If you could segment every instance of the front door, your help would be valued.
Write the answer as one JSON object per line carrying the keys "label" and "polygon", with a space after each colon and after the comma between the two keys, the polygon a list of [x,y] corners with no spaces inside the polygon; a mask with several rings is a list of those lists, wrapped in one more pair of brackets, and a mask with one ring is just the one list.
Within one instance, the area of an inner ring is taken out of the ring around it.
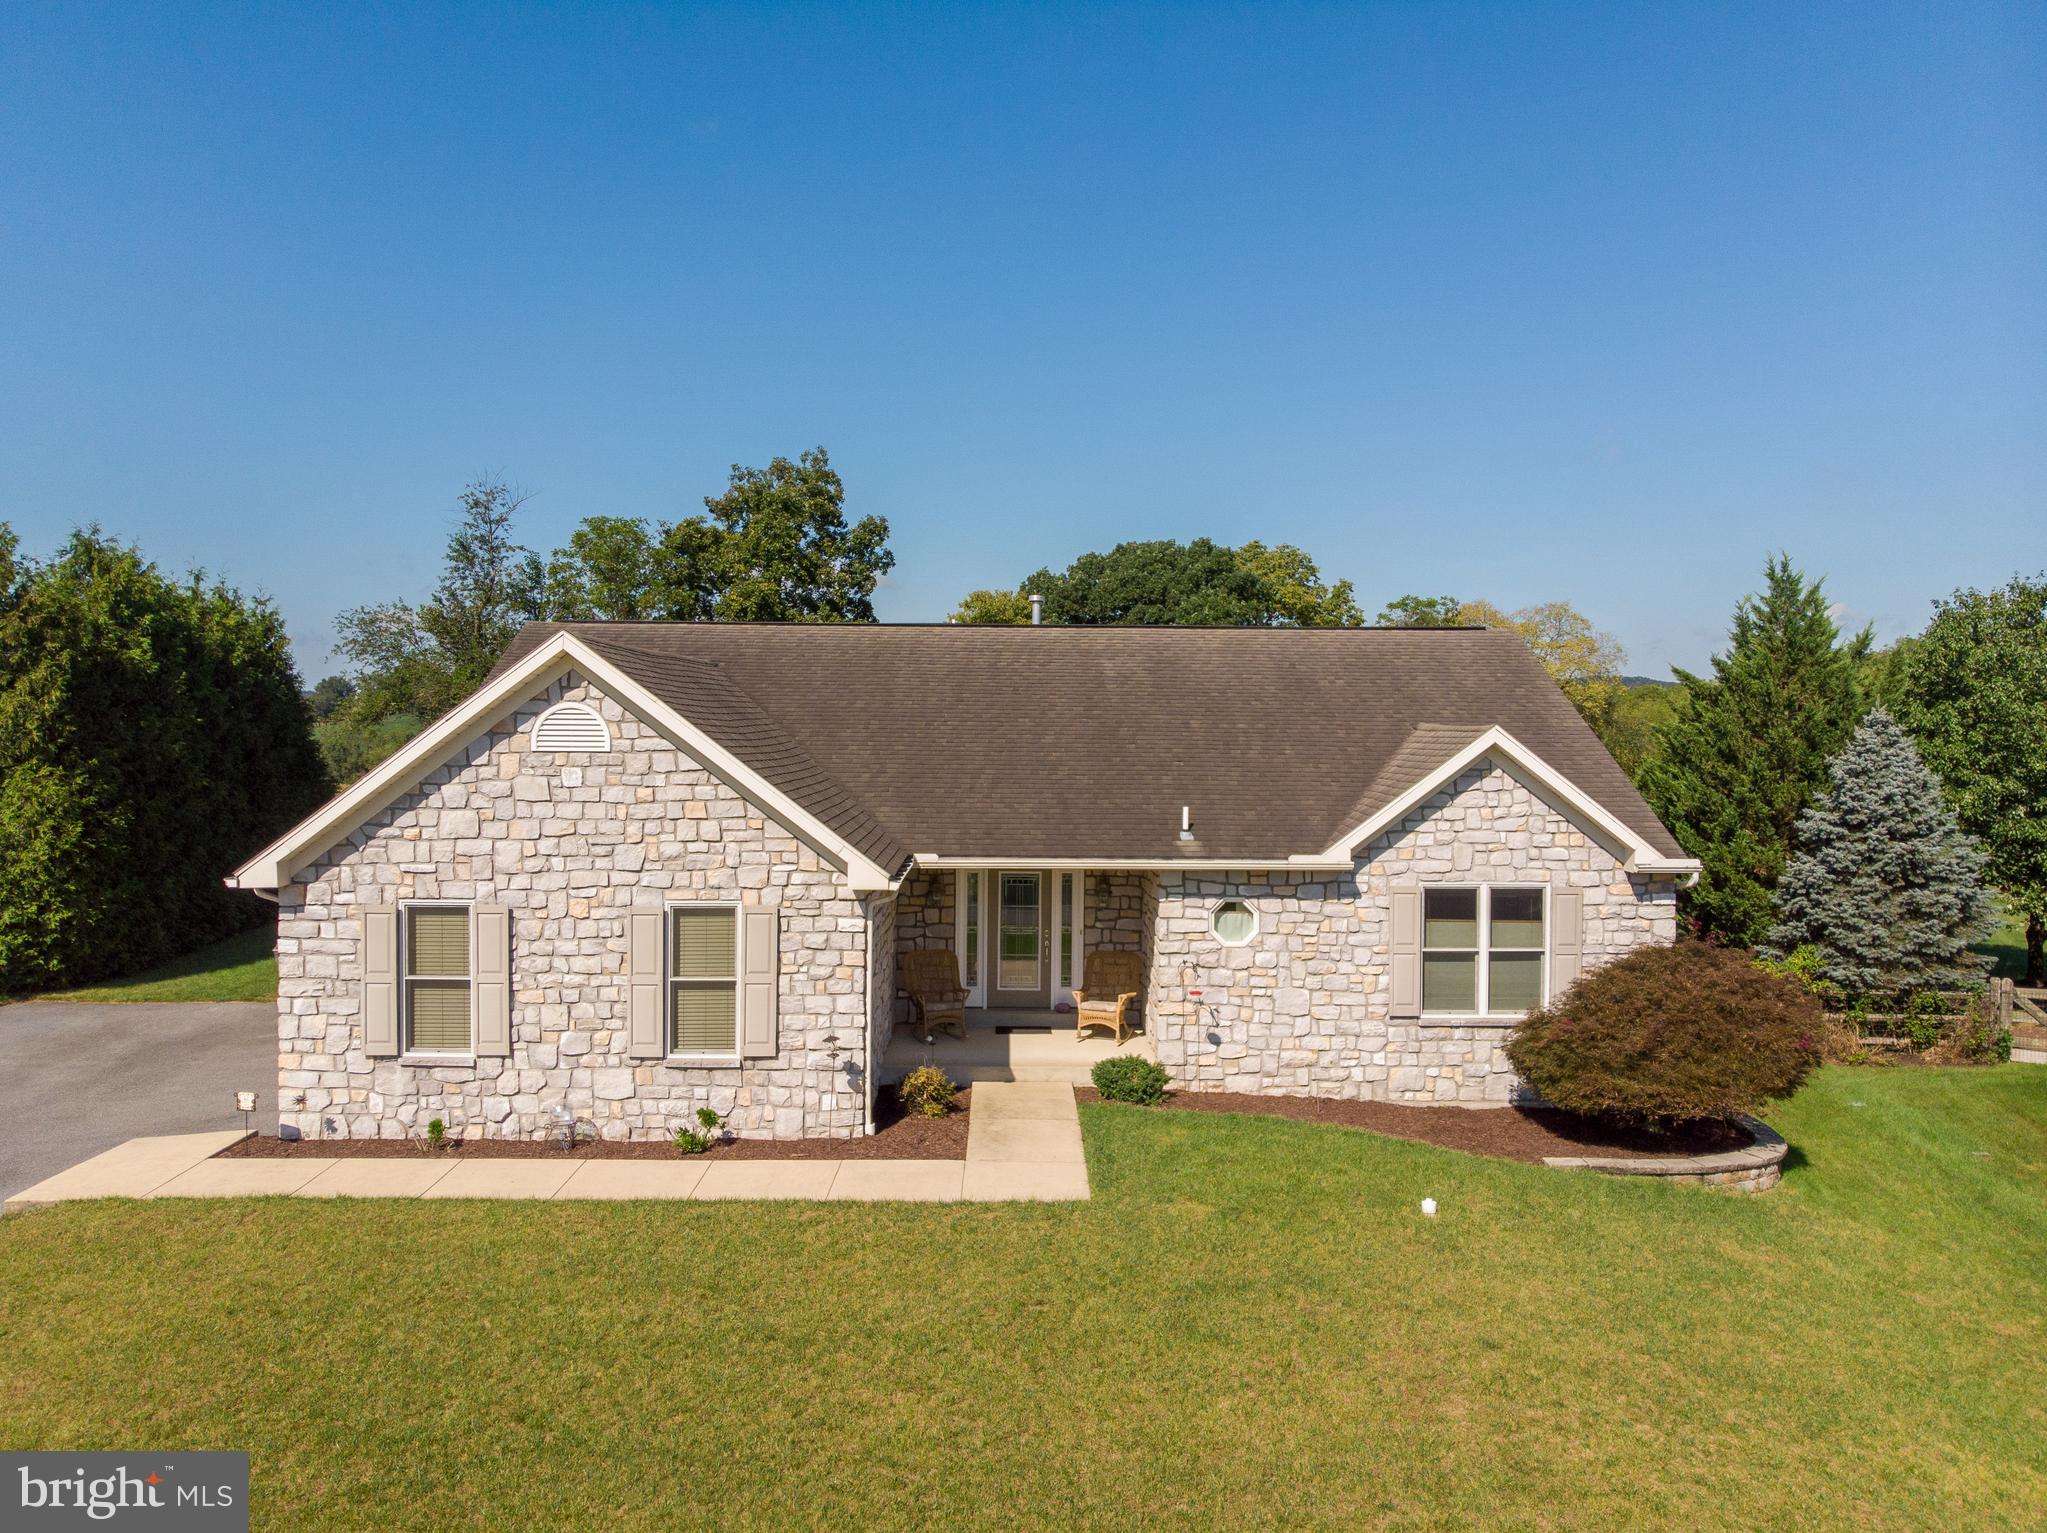
{"label": "front door", "polygon": [[1003,871],[995,875],[996,945],[990,1005],[997,1008],[1044,1010],[1049,1007],[1049,973],[1045,935],[1045,899],[1044,876],[1037,872]]}

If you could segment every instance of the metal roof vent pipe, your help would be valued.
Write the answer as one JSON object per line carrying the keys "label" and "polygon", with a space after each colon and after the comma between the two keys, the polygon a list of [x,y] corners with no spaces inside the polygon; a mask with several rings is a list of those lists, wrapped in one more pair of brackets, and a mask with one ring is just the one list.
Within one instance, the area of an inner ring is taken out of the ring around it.
{"label": "metal roof vent pipe", "polygon": [[1179,836],[1180,841],[1191,841],[1195,839],[1191,826],[1191,806],[1183,805]]}
{"label": "metal roof vent pipe", "polygon": [[1031,626],[1039,626],[1042,622],[1042,611],[1044,598],[1040,594],[1028,593],[1027,597],[1031,610]]}

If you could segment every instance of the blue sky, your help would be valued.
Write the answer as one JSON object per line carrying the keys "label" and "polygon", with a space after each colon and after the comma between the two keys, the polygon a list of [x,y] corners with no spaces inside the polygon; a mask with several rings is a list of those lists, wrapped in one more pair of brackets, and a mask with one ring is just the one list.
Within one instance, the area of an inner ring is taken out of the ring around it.
{"label": "blue sky", "polygon": [[1296,541],[1373,607],[1406,590],[1576,604],[1625,642],[1634,671],[1703,663],[1770,550],[1785,547],[1885,637],[1920,626],[1933,596],[2047,561],[2047,7],[1376,6],[1291,8],[406,7],[238,9],[10,6],[0,17],[0,511],[36,553],[93,519],[175,568],[197,563],[282,604],[309,676],[323,675],[336,610],[428,590],[459,486],[490,468],[532,491],[523,537],[548,547],[587,513],[677,517],[722,487],[727,466],[826,444],[857,512],[887,515],[899,564],[877,601],[888,620],[941,619],[961,594],[1129,537]]}

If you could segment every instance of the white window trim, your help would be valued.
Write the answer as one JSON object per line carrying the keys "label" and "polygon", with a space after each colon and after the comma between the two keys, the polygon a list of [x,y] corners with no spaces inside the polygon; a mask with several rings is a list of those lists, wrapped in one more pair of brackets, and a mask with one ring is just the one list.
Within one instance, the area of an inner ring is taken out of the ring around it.
{"label": "white window trim", "polygon": [[[743,1057],[739,1051],[741,988],[740,976],[745,973],[745,923],[741,918],[741,903],[733,900],[675,900],[664,905],[662,944],[662,964],[663,974],[662,1013],[664,1064],[696,1067],[725,1067],[743,1064]],[[731,1051],[683,1053],[674,1051],[674,996],[678,978],[674,971],[674,914],[686,910],[709,910],[730,913],[734,928],[734,972],[732,978],[734,1006],[733,1047]]]}
{"label": "white window trim", "polygon": [[[612,751],[612,733],[610,724],[595,705],[582,701],[565,699],[546,708],[534,720],[528,731],[529,744],[532,749],[550,754],[585,755],[603,754]],[[603,744],[593,747],[567,748],[552,746],[543,747],[538,744],[541,729],[554,716],[570,711],[588,716],[595,720],[603,735]]]}
{"label": "white window trim", "polygon": [[[1542,899],[1543,939],[1540,949],[1541,979],[1538,1005],[1548,1004],[1553,934],[1550,885],[1510,879],[1496,883],[1465,880],[1424,880],[1420,886],[1423,895],[1420,921],[1417,983],[1423,988],[1424,1008],[1418,1015],[1432,1021],[1456,1020],[1499,1025],[1527,1016],[1527,1011],[1489,1011],[1489,959],[1491,952],[1491,894],[1494,889],[1510,892],[1539,892]],[[1433,890],[1452,890],[1475,889],[1479,895],[1477,918],[1479,942],[1475,952],[1475,1009],[1440,1011],[1426,1009],[1427,893]],[[1504,949],[1508,952],[1526,952],[1530,949]]]}
{"label": "white window trim", "polygon": [[[1050,1002],[1055,1009],[1061,1005],[1073,1006],[1073,991],[1082,984],[1084,953],[1085,872],[1071,869],[1050,869],[1047,874],[1049,887],[1051,981],[1050,986]],[[1072,925],[1073,953],[1070,975],[1063,981],[1060,976],[1060,944],[1068,920]],[[1073,882],[1073,900],[1068,910],[1061,883],[1069,876]]]}
{"label": "white window trim", "polygon": [[[400,901],[397,942],[399,1028],[401,1044],[400,1063],[433,1066],[470,1064],[475,1061],[475,913],[473,901],[441,898],[420,898]],[[411,987],[413,978],[409,966],[411,913],[417,909],[461,909],[466,912],[469,943],[468,972],[463,983],[468,1000],[470,1046],[461,1050],[425,1050],[412,1046]]]}
{"label": "white window trim", "polygon": [[[1262,932],[1262,916],[1257,906],[1251,900],[1238,896],[1228,896],[1214,901],[1209,905],[1208,922],[1211,938],[1225,948],[1235,948],[1247,946],[1255,942]],[[1248,911],[1252,919],[1252,929],[1244,938],[1232,941],[1223,937],[1216,929],[1216,920],[1225,905],[1238,905]]]}
{"label": "white window trim", "polygon": [[[968,990],[964,1005],[971,1009],[986,1009],[986,967],[985,948],[988,882],[988,870],[962,870],[955,875],[955,947],[962,985]],[[974,954],[975,962],[970,972],[967,917],[968,887],[970,880],[974,886],[977,918],[979,922],[975,945],[983,950]],[[971,971],[974,975],[972,981],[967,978]]]}

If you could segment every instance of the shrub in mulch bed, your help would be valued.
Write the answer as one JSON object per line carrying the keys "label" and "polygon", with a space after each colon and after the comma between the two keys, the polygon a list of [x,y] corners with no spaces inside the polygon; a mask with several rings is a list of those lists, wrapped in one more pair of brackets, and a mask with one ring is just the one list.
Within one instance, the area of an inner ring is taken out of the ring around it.
{"label": "shrub in mulch bed", "polygon": [[1826,1020],[1819,1001],[1792,978],[1764,972],[1743,952],[1699,942],[1637,949],[1588,973],[1552,1002],[1529,1013],[1506,1041],[1504,1052],[1521,1079],[1546,1102],[1581,1115],[1658,1127],[1736,1118],[1791,1096],[1820,1061]]}
{"label": "shrub in mulch bed", "polygon": [[577,1159],[681,1160],[688,1159],[965,1159],[971,1090],[959,1092],[949,1113],[940,1119],[905,1113],[893,1088],[886,1088],[876,1102],[876,1133],[860,1138],[781,1140],[742,1138],[723,1140],[701,1156],[686,1156],[671,1140],[647,1141],[582,1140],[570,1151],[554,1140],[464,1139],[451,1135],[437,1151],[422,1139],[404,1140],[361,1139],[283,1140],[265,1134],[245,1139],[221,1152],[217,1158],[286,1158],[298,1156],[348,1158]]}
{"label": "shrub in mulch bed", "polygon": [[1096,1062],[1091,1071],[1093,1086],[1104,1098],[1143,1105],[1155,1105],[1164,1100],[1170,1079],[1165,1070],[1155,1062],[1134,1056],[1115,1056]]}
{"label": "shrub in mulch bed", "polygon": [[[1746,1147],[1751,1141],[1750,1131],[1738,1124],[1706,1121],[1669,1132],[1584,1118],[1551,1108],[1475,1108],[1237,1093],[1173,1092],[1163,1102],[1164,1109],[1277,1117],[1362,1130],[1476,1154],[1533,1163],[1550,1156],[1629,1155],[1656,1158],[1709,1154]],[[1098,1091],[1077,1087],[1077,1098],[1091,1104],[1105,1100]]]}

